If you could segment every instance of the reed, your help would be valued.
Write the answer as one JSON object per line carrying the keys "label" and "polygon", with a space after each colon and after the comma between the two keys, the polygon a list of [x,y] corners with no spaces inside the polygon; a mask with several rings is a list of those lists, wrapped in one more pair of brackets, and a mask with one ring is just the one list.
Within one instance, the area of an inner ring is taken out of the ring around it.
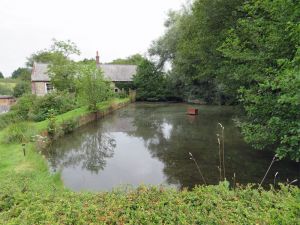
{"label": "reed", "polygon": [[278,173],[277,171],[274,176],[274,180],[273,182],[274,188],[276,184],[276,180]]}
{"label": "reed", "polygon": [[221,130],[220,135],[218,132],[217,137],[219,148],[219,165],[220,181],[225,180],[226,180],[226,176],[225,161],[225,152],[224,129],[225,129],[223,125],[220,123],[218,123],[219,126]]}
{"label": "reed", "polygon": [[191,152],[189,152],[190,158],[190,160],[194,161],[194,162],[201,177],[205,185],[207,185],[206,181],[200,168],[196,160],[193,156]]}
{"label": "reed", "polygon": [[259,185],[259,187],[261,187],[270,170],[275,161],[277,161],[277,159],[276,155],[275,155],[272,160],[264,176]]}

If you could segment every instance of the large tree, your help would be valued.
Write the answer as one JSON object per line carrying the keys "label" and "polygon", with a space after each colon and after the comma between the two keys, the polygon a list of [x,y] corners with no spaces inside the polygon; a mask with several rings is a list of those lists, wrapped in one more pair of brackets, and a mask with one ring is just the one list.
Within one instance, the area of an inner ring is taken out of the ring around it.
{"label": "large tree", "polygon": [[227,59],[227,65],[231,72],[227,74],[226,78],[231,84],[238,83],[242,87],[240,90],[241,97],[240,99],[245,109],[247,116],[246,121],[241,121],[240,125],[246,141],[250,143],[258,149],[268,149],[275,150],[278,157],[288,157],[297,161],[300,160],[300,88],[300,31],[299,27],[300,9],[300,2],[289,0],[251,0],[246,3],[241,10],[243,11],[244,17],[239,19],[237,25],[228,30],[226,39],[219,49]]}
{"label": "large tree", "polygon": [[64,61],[65,60],[70,60],[69,56],[74,55],[80,55],[80,51],[74,42],[69,41],[71,40],[63,41],[59,41],[53,38],[52,42],[53,42],[50,48],[38,51],[39,52],[34,53],[29,57],[27,59],[26,65],[29,69],[30,68],[32,67],[34,62],[45,63],[60,63]]}
{"label": "large tree", "polygon": [[76,87],[75,83],[76,75],[76,63],[69,57],[72,55],[79,55],[80,52],[75,44],[69,40],[65,41],[59,41],[53,38],[53,43],[49,49],[42,50],[35,53],[30,56],[27,60],[26,64],[29,68],[33,66],[33,62],[44,63],[49,64],[48,72],[50,77],[51,77],[51,81],[56,89],[60,91],[64,91],[75,92]]}
{"label": "large tree", "polygon": [[156,67],[154,63],[146,59],[144,59],[140,65],[139,65],[137,70],[137,74],[134,76],[133,81],[134,84],[137,89],[137,99],[142,100],[165,100],[166,97],[168,93],[166,91],[166,80],[165,75],[164,73],[160,71],[160,69]]}
{"label": "large tree", "polygon": [[93,111],[97,111],[97,104],[108,99],[113,96],[112,87],[111,82],[104,79],[103,72],[99,69],[98,69],[94,63],[89,64],[77,64],[76,68],[78,75],[76,82],[78,93],[78,97],[80,102],[88,106],[89,109]]}
{"label": "large tree", "polygon": [[19,68],[14,71],[13,70],[12,77],[14,79],[18,79],[16,78],[26,81],[30,81],[30,78],[31,74],[29,69],[27,68],[23,68],[19,67]]}
{"label": "large tree", "polygon": [[275,150],[278,157],[288,157],[295,160],[300,160],[300,123],[299,106],[300,102],[299,91],[299,61],[300,31],[299,27],[300,9],[300,2],[291,0],[196,0],[189,6],[178,12],[171,12],[166,23],[166,33],[153,44],[149,51],[152,56],[158,58],[157,63],[160,67],[166,62],[170,62],[172,67],[171,73],[171,81],[174,90],[180,90],[180,94],[187,98],[203,98],[208,102],[229,102],[239,103],[243,106],[247,117],[239,122],[246,141],[259,149],[266,149]]}
{"label": "large tree", "polygon": [[0,79],[3,79],[4,77],[1,71],[0,72]]}
{"label": "large tree", "polygon": [[225,88],[225,84],[220,78],[220,74],[224,73],[224,67],[222,67],[224,57],[218,50],[219,45],[225,40],[225,32],[230,26],[234,26],[240,14],[237,9],[245,0],[195,0],[192,4],[187,6],[178,12],[170,12],[169,17],[165,24],[166,28],[166,33],[156,41],[152,45],[149,51],[150,55],[158,57],[158,65],[163,66],[165,62],[170,62],[172,66],[171,76],[173,79],[174,89],[180,90],[182,95],[187,99],[194,98],[202,98],[209,103],[217,101],[231,97],[232,93]]}

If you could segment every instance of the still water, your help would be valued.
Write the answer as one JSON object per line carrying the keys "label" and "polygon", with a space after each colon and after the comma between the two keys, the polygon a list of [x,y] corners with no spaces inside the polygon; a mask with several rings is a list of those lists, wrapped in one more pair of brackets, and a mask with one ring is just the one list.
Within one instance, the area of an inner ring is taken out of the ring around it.
{"label": "still water", "polygon": [[[199,116],[193,116],[185,115],[189,105],[185,104],[145,103],[136,103],[115,112],[98,121],[83,127],[55,142],[51,148],[45,153],[52,171],[61,173],[65,186],[75,191],[86,190],[94,191],[111,189],[126,185],[137,186],[141,184],[174,186],[179,188],[186,187],[190,188],[203,182],[194,162],[190,159],[189,152],[191,152],[198,163],[208,184],[217,184],[219,180],[219,153],[216,133],[220,133],[218,123],[222,123],[225,128],[225,163],[227,180],[232,181],[235,172],[237,183],[243,184],[260,182],[273,157],[272,153],[254,150],[242,140],[240,132],[234,125],[233,119],[236,115],[234,107],[216,106],[192,106],[199,109]],[[278,172],[276,182],[280,181],[284,182],[299,178],[300,170],[299,164],[281,161],[274,164],[265,183],[274,183],[274,174]]]}

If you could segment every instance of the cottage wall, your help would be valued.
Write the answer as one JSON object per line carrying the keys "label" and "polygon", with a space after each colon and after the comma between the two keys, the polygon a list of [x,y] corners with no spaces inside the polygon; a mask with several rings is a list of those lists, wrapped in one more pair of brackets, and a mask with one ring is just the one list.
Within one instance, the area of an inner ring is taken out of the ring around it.
{"label": "cottage wall", "polygon": [[15,99],[12,97],[5,98],[1,97],[0,100],[0,106],[8,106],[6,107],[13,105],[15,103]]}
{"label": "cottage wall", "polygon": [[32,94],[35,94],[39,96],[44,96],[47,92],[46,87],[46,83],[48,82],[32,82]]}
{"label": "cottage wall", "polygon": [[13,99],[0,99],[0,105],[8,106],[12,104],[13,103]]}

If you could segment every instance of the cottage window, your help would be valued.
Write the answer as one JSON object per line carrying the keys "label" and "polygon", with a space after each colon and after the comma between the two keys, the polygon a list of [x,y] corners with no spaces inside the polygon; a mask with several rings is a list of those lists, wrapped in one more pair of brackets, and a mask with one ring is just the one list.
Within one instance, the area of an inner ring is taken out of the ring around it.
{"label": "cottage window", "polygon": [[46,89],[47,93],[52,91],[53,89],[53,85],[50,83],[46,83]]}
{"label": "cottage window", "polygon": [[118,91],[117,87],[116,89],[115,87],[115,93],[119,92]]}

